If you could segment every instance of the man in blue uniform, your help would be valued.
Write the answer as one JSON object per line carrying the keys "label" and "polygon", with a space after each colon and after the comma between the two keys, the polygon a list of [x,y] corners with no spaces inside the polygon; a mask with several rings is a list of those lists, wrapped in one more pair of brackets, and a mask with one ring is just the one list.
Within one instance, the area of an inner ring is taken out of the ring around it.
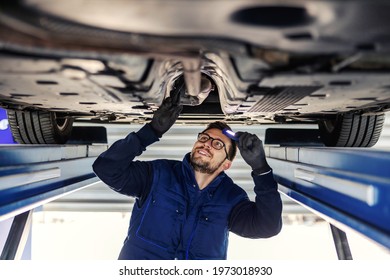
{"label": "man in blue uniform", "polygon": [[[266,160],[262,142],[257,136],[246,132],[237,132],[239,139],[237,143],[222,133],[223,128],[229,128],[224,122],[212,122],[203,132],[199,133],[191,152],[185,155],[182,161],[159,159],[152,161],[134,161],[148,146],[157,141],[175,122],[182,108],[168,97],[155,113],[151,122],[145,125],[137,132],[131,132],[125,139],[119,140],[97,158],[93,165],[94,171],[100,179],[117,192],[137,198],[131,216],[128,232],[118,259],[226,259],[227,253],[229,231],[248,238],[268,238],[279,233],[282,226],[281,218],[282,204],[272,172]],[[253,170],[251,174],[255,185],[254,190],[256,194],[255,202],[250,201],[245,191],[234,183],[224,171],[230,168],[238,147],[243,158]]]}

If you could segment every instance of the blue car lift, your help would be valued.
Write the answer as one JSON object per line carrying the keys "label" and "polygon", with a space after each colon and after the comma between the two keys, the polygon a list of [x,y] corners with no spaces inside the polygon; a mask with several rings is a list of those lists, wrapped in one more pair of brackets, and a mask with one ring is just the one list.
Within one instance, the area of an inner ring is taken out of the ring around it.
{"label": "blue car lift", "polygon": [[79,189],[87,187],[99,182],[92,169],[92,163],[100,153],[107,149],[107,145],[66,145],[62,146],[56,145],[0,145],[0,221],[14,217],[8,236],[1,254],[0,260],[19,259],[24,250],[24,246],[28,236],[31,223],[33,209]]}
{"label": "blue car lift", "polygon": [[[339,259],[352,259],[346,235],[340,228],[350,228],[370,238],[386,248],[390,249],[390,152],[377,151],[372,149],[352,148],[286,147],[266,145],[265,149],[269,163],[272,167],[281,192],[326,219],[330,223]],[[24,247],[23,242],[28,234],[33,209],[66,194],[91,185],[99,181],[92,171],[92,163],[99,154],[107,149],[107,145],[66,145],[62,146],[0,145],[0,221],[15,216],[0,259],[17,259]]]}
{"label": "blue car lift", "polygon": [[390,250],[390,152],[364,148],[336,148],[314,147],[281,147],[265,146],[269,164],[273,168],[276,179],[279,184],[279,190],[289,197],[325,219],[329,221],[339,259],[352,259],[345,233],[340,228],[347,228],[357,231]]}

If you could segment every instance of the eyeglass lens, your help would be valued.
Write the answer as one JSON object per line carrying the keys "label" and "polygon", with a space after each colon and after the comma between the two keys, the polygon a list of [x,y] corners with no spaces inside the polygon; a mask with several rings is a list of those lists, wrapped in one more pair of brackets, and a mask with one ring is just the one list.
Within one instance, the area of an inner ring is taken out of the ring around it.
{"label": "eyeglass lens", "polygon": [[198,136],[198,141],[203,143],[207,142],[210,139],[212,139],[211,144],[211,146],[215,149],[219,150],[223,148],[225,145],[223,142],[217,139],[215,139],[206,134],[200,133]]}

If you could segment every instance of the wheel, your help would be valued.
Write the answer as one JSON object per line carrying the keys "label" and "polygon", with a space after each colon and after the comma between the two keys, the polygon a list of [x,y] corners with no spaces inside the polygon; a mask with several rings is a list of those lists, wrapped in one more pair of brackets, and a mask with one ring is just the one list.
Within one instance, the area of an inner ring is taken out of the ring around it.
{"label": "wheel", "polygon": [[72,130],[73,118],[66,116],[61,116],[59,113],[42,111],[29,111],[7,110],[9,124],[15,141],[21,144],[64,144],[68,139]]}
{"label": "wheel", "polygon": [[323,142],[326,146],[343,147],[371,147],[375,145],[379,138],[381,133],[385,117],[383,113],[369,115],[343,114],[337,115],[336,119],[320,121],[318,122],[321,137]]}

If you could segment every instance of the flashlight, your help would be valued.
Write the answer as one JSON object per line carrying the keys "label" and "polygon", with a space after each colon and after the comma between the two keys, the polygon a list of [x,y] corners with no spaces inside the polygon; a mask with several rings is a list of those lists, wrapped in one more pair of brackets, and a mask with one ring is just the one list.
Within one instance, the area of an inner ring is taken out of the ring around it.
{"label": "flashlight", "polygon": [[234,132],[226,128],[222,130],[222,133],[231,139],[238,142],[239,138]]}

